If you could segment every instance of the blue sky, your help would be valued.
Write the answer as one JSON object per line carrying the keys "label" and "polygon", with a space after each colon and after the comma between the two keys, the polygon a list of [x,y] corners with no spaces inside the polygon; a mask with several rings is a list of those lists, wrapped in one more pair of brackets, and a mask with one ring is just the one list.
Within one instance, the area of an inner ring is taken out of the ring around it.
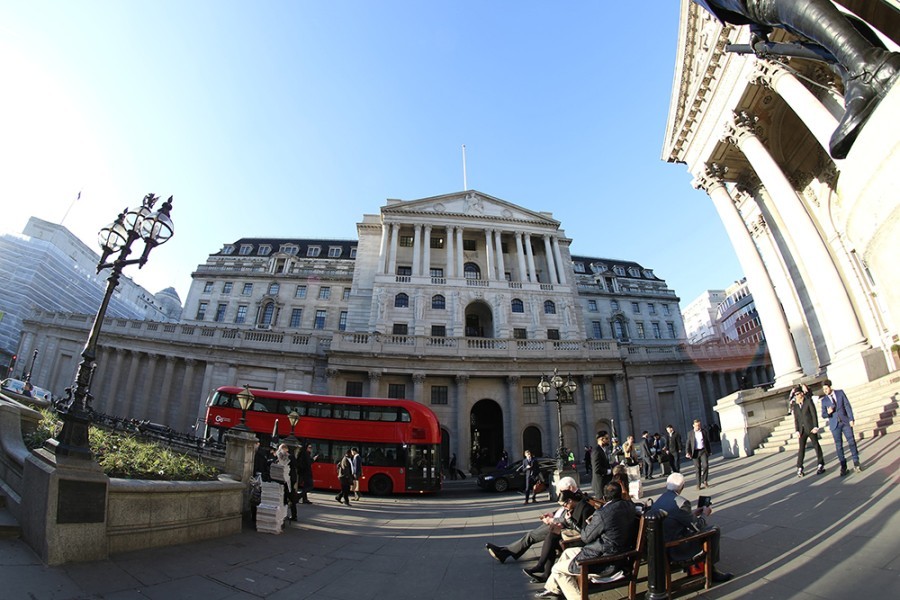
{"label": "blue sky", "polygon": [[175,238],[153,252],[145,269],[125,272],[153,291],[173,284],[184,299],[193,269],[220,246],[244,236],[354,238],[363,214],[375,214],[386,198],[415,199],[462,190],[461,144],[466,144],[468,187],[537,211],[551,211],[572,239],[574,254],[633,260],[655,270],[687,303],[707,288],[723,288],[741,276],[739,264],[711,203],[704,193],[692,189],[685,167],[660,161],[674,70],[679,2],[666,0],[637,15],[631,3],[437,0],[403,1],[113,1],[0,1],[0,191],[3,231],[19,232],[31,214],[58,223],[80,189],[83,194],[63,223],[94,248],[97,230],[148,192],[174,196]]}

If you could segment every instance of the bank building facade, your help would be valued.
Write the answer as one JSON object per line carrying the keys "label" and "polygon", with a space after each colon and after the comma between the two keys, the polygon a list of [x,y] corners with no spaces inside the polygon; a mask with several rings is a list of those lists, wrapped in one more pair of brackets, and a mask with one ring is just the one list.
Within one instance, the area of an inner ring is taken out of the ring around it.
{"label": "bank building facade", "polygon": [[[97,411],[158,421],[183,431],[202,426],[204,402],[210,391],[223,384],[351,396],[410,398],[430,406],[442,424],[444,458],[456,453],[461,467],[476,455],[494,464],[504,450],[517,457],[527,448],[539,455],[554,456],[559,434],[555,390],[545,400],[536,389],[541,377],[557,371],[577,384],[576,392],[561,406],[565,445],[577,453],[604,429],[622,436],[643,430],[662,431],[668,422],[685,431],[695,417],[711,424],[715,399],[745,385],[762,385],[773,377],[764,344],[687,346],[677,296],[652,270],[633,262],[572,254],[571,241],[552,214],[532,210],[471,190],[418,200],[388,200],[378,214],[363,215],[356,240],[244,238],[226,243],[196,268],[179,324],[106,319],[93,387]],[[73,352],[86,328],[73,314],[36,313],[23,337]],[[46,383],[66,387],[67,378]]]}

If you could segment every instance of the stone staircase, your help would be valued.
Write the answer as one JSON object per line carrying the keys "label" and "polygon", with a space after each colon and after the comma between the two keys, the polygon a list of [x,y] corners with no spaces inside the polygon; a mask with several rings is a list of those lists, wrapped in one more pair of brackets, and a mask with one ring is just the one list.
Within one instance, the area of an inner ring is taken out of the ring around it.
{"label": "stone staircase", "polygon": [[0,492],[0,539],[20,538],[21,534],[21,529],[19,524],[13,516],[11,515],[6,506],[6,497]]}
{"label": "stone staircase", "polygon": [[[900,431],[900,419],[897,414],[900,397],[900,373],[895,372],[861,386],[845,390],[853,408],[855,420],[854,432],[858,440],[870,438],[892,432]],[[793,416],[787,414],[775,428],[770,436],[753,452],[757,455],[762,455],[796,451],[797,445]],[[820,433],[820,443],[824,446],[834,446],[834,441],[826,422],[820,418],[820,427],[824,428]],[[815,401],[817,414],[821,415],[821,404]]]}

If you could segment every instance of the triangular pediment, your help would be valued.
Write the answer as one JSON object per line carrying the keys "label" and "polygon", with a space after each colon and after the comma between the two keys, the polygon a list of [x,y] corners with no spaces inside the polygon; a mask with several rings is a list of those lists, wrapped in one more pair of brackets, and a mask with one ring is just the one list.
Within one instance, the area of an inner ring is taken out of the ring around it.
{"label": "triangular pediment", "polygon": [[549,213],[536,212],[506,201],[474,190],[467,191],[408,201],[393,200],[381,210],[384,215],[440,215],[448,217],[468,217],[487,220],[509,221],[558,226],[558,222]]}

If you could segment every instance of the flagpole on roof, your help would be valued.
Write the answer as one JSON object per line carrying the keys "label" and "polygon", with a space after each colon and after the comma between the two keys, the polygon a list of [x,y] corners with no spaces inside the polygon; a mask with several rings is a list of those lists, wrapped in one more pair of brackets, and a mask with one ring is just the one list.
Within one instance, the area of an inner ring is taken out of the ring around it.
{"label": "flagpole on roof", "polygon": [[468,190],[467,184],[466,165],[466,147],[464,143],[462,146],[462,155],[463,177],[463,184],[464,182],[463,189],[464,191]]}
{"label": "flagpole on roof", "polygon": [[80,189],[78,193],[76,196],[72,201],[66,211],[59,224],[59,225],[63,225],[63,224],[71,209],[75,202],[79,200],[81,196],[82,191]]}

